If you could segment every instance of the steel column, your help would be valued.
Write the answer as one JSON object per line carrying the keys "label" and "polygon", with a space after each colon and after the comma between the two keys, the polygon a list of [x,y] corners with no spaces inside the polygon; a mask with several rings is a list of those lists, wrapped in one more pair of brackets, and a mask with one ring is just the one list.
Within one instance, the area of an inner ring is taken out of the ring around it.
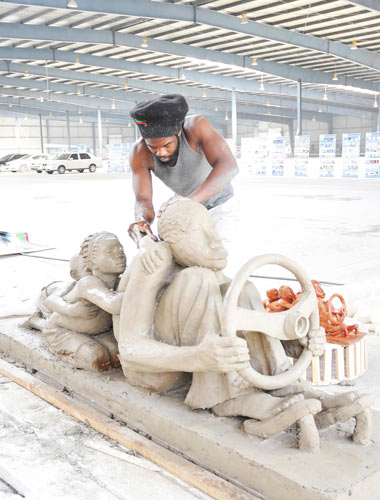
{"label": "steel column", "polygon": [[103,156],[103,143],[102,128],[101,111],[99,107],[97,108],[98,128],[98,142],[99,140],[98,149],[98,156],[101,157]]}
{"label": "steel column", "polygon": [[44,153],[44,147],[43,134],[42,117],[40,113],[39,115],[39,120],[40,132],[40,136],[41,152]]}
{"label": "steel column", "polygon": [[95,124],[96,123],[92,122],[92,131],[93,147],[93,154],[96,155],[96,137]]}
{"label": "steel column", "polygon": [[15,119],[15,128],[16,138],[17,152],[20,153],[20,134],[19,123],[19,119],[17,116]]}
{"label": "steel column", "polygon": [[71,141],[70,128],[69,113],[70,112],[66,111],[66,123],[67,133],[68,145],[70,151],[71,149]]}
{"label": "steel column", "polygon": [[297,128],[296,135],[302,135],[302,83],[301,79],[298,79],[297,82]]}
{"label": "steel column", "polygon": [[232,134],[232,138],[233,152],[235,156],[237,153],[238,140],[237,135],[237,114],[236,97],[236,93],[235,88],[232,88],[231,93],[231,112]]}

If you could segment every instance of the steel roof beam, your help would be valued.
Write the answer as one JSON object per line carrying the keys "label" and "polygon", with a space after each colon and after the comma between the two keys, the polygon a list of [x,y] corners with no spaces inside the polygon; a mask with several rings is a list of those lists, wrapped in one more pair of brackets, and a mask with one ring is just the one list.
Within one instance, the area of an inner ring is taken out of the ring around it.
{"label": "steel roof beam", "polygon": [[[80,59],[80,64],[90,66],[94,66],[125,71],[129,71],[144,74],[150,74],[179,80],[179,76],[180,69],[127,61],[120,59],[114,59],[102,56],[96,56],[68,51],[59,51],[52,49],[40,49],[0,47],[0,59],[14,60],[17,59],[25,60],[29,59],[33,60],[46,60],[67,62],[74,65],[77,57]],[[248,80],[241,78],[237,78],[220,75],[214,75],[210,73],[185,70],[187,80],[205,84],[224,89],[229,89],[234,88],[239,92],[260,92],[260,82],[256,80]],[[330,92],[330,100],[349,107],[353,104],[368,106],[369,102],[362,96],[355,96],[355,103],[352,96],[339,95],[338,98],[334,93]],[[282,85],[271,83],[266,83],[267,93],[282,94],[285,96],[296,96],[296,88],[289,87]],[[322,91],[310,90],[304,89],[304,98],[313,99],[322,103]],[[75,31],[81,31],[77,29]]]}
{"label": "steel roof beam", "polygon": [[[84,112],[91,113],[100,105],[102,112],[117,113],[112,110],[110,99],[104,102],[99,102],[99,98],[96,99],[83,96],[60,94],[49,95],[49,100],[45,99],[43,102],[39,102],[41,92],[30,91],[23,89],[8,88],[0,89],[0,95],[8,103],[12,104],[23,102],[25,106],[38,107],[52,111],[59,109],[65,110],[68,109],[75,113],[80,109]],[[251,115],[255,113],[261,113],[266,115],[269,111],[274,116],[278,116],[289,119],[295,119],[296,115],[296,109],[282,108],[271,106],[267,106],[264,102],[250,103],[240,101],[237,106],[237,110],[239,114],[239,121],[243,113]],[[202,100],[200,105],[200,99],[186,96],[190,107],[191,113],[195,113],[194,110],[199,109],[197,113],[207,116],[214,111],[215,104],[212,101]],[[119,112],[128,113],[138,100],[145,99],[147,96],[131,96],[127,95],[124,99],[117,100],[117,107]],[[336,108],[329,107],[328,112],[319,113],[315,110],[306,109],[306,105],[303,114],[306,119],[310,119],[318,115],[320,121],[326,121],[330,119],[330,114]],[[219,104],[220,108],[219,114],[224,114],[225,110],[229,110],[230,104]],[[352,111],[349,116],[362,117],[362,111]],[[18,97],[17,102],[13,97]],[[32,99],[23,99],[28,97]]]}
{"label": "steel roof beam", "polygon": [[353,5],[376,12],[380,12],[380,5],[378,0],[345,0],[348,2]]}
{"label": "steel roof beam", "polygon": [[[250,56],[244,56],[177,43],[170,42],[152,38],[148,39],[154,51],[182,57],[196,58],[202,60],[245,68],[281,77],[295,81],[301,78],[303,82],[322,84],[331,84],[331,74],[290,65],[265,60],[258,58],[256,67],[252,67]],[[0,23],[0,33],[3,38],[21,38],[25,40],[46,40],[52,42],[63,41],[67,43],[87,43],[111,46],[121,46],[141,49],[141,36],[118,32],[113,30],[73,29],[75,28],[32,25],[19,25],[8,23]],[[378,84],[349,77],[344,77],[344,85],[375,91],[379,91]],[[367,59],[371,54],[371,64],[366,65],[370,68],[380,70],[380,58],[378,54],[360,49],[353,51],[347,47],[347,51],[365,53]],[[366,59],[362,53],[364,62]],[[299,33],[290,32],[296,35]],[[362,65],[361,61],[356,61]]]}
{"label": "steel roof beam", "polygon": [[[126,78],[110,76],[82,71],[76,71],[51,67],[13,63],[0,62],[0,71],[2,70],[11,73],[19,73],[25,75],[27,69],[28,75],[33,76],[33,75],[45,77],[47,73],[50,78],[56,78],[79,81],[79,83],[72,83],[77,89],[80,88],[82,93],[86,93],[86,89],[91,89],[91,85],[85,85],[89,83],[97,83],[115,85],[123,88]],[[184,93],[188,97],[194,97],[199,98],[201,90],[198,88],[185,85],[172,84],[142,80],[135,78],[129,78],[129,87],[156,93]],[[265,104],[266,100],[266,96],[260,96],[242,95],[242,99],[253,104],[260,103]],[[209,97],[217,99],[221,99],[226,98],[225,92],[215,89],[209,90]],[[272,104],[284,105],[284,100],[279,96],[271,96]],[[304,100],[304,103],[310,111],[317,111],[318,105]],[[296,106],[295,100],[286,100],[287,107],[292,107]],[[345,110],[345,103],[340,111],[343,114],[351,114],[351,110]],[[26,78],[22,78],[19,83],[25,82]],[[367,108],[372,105],[372,102],[367,104]]]}
{"label": "steel roof beam", "polygon": [[[0,86],[11,86],[16,88],[0,88],[0,94],[17,95],[31,97],[37,99],[43,94],[47,97],[49,89],[50,98],[55,101],[71,102],[79,106],[97,107],[99,104],[99,97],[104,99],[102,106],[109,108],[112,104],[112,100],[119,102],[129,102],[133,104],[139,101],[148,99],[154,96],[149,95],[120,90],[107,89],[99,87],[89,86],[83,86],[76,84],[66,84],[50,82],[48,87],[45,80],[35,80],[28,78],[20,78],[0,76]],[[256,109],[261,106],[268,110],[266,97],[241,95],[240,101],[244,101],[243,107],[252,106]],[[295,116],[295,103],[286,99],[284,108],[281,104],[285,101],[278,97],[277,99],[271,98],[271,104],[281,103],[277,109],[285,115]],[[178,91],[183,94],[189,99],[195,99],[199,102],[200,98],[204,104],[210,101],[201,98],[201,89],[184,86],[179,86]],[[361,110],[341,108],[329,101],[328,106],[329,113],[353,116],[361,116],[362,112]],[[314,103],[304,102],[304,109],[305,113],[314,114],[318,111],[319,105]],[[209,98],[220,99],[226,100],[226,96],[225,92],[215,91],[209,91]],[[147,87],[155,88],[154,82],[147,82]],[[77,88],[80,88],[82,93],[87,95],[77,95]],[[372,109],[365,108],[366,111],[372,111]],[[167,92],[166,86],[164,90],[163,94]],[[26,89],[35,89],[35,91],[25,90]],[[158,93],[157,89],[151,92]],[[156,87],[161,86],[158,83]],[[21,86],[22,90],[17,88]]]}
{"label": "steel roof beam", "polygon": [[[333,55],[371,68],[380,69],[380,54],[362,49],[351,51],[348,45],[266,24],[249,20],[247,24],[241,24],[241,19],[237,16],[227,14],[204,8],[200,8],[194,5],[189,5],[155,2],[148,0],[125,0],[121,2],[117,0],[108,0],[106,4],[101,0],[81,0],[79,12],[90,12],[138,17],[149,19],[162,19],[203,24],[231,31],[304,48]],[[66,8],[66,0],[7,0],[7,3],[38,6],[58,9]],[[367,8],[372,4],[372,10],[379,10],[374,8],[375,0],[366,0]],[[158,40],[154,42],[169,43]]]}

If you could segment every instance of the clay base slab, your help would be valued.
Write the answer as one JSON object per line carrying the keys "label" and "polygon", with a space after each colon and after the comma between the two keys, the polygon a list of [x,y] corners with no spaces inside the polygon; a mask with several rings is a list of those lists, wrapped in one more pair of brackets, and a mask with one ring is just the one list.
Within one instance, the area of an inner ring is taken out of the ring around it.
{"label": "clay base slab", "polygon": [[367,447],[355,446],[346,435],[351,426],[349,422],[321,432],[321,450],[313,455],[297,450],[295,433],[283,433],[264,441],[244,433],[242,427],[243,419],[214,417],[209,411],[191,411],[182,404],[184,394],[179,392],[169,395],[155,395],[133,388],[126,383],[121,372],[93,373],[73,369],[50,354],[47,350],[41,334],[27,331],[17,326],[23,321],[19,319],[0,319],[0,351],[37,370],[40,376],[44,375],[70,390],[91,401],[108,415],[112,413],[115,419],[126,422],[131,427],[147,434],[157,441],[177,450],[200,465],[253,490],[270,500],[320,500],[325,499],[350,500],[366,498],[380,498],[380,413],[374,410],[374,424],[373,443]]}

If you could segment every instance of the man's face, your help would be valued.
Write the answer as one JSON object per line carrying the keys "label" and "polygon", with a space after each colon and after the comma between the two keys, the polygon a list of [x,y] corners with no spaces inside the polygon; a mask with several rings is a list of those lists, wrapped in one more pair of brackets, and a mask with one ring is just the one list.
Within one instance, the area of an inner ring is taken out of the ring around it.
{"label": "man's face", "polygon": [[175,158],[178,150],[179,141],[177,135],[168,137],[154,138],[145,139],[146,146],[149,150],[160,162],[168,164]]}

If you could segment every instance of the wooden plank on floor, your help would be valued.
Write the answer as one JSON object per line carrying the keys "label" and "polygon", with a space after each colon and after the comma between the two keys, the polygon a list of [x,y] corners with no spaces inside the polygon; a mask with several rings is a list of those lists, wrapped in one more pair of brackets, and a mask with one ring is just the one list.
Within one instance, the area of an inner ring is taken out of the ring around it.
{"label": "wooden plank on floor", "polygon": [[5,361],[0,358],[0,374],[10,379],[57,407],[101,433],[113,439],[124,446],[135,451],[145,458],[158,465],[185,482],[217,500],[259,500],[256,496],[193,463],[129,429],[121,426],[114,421],[91,408],[83,403],[79,404],[58,390],[41,381],[28,373]]}

